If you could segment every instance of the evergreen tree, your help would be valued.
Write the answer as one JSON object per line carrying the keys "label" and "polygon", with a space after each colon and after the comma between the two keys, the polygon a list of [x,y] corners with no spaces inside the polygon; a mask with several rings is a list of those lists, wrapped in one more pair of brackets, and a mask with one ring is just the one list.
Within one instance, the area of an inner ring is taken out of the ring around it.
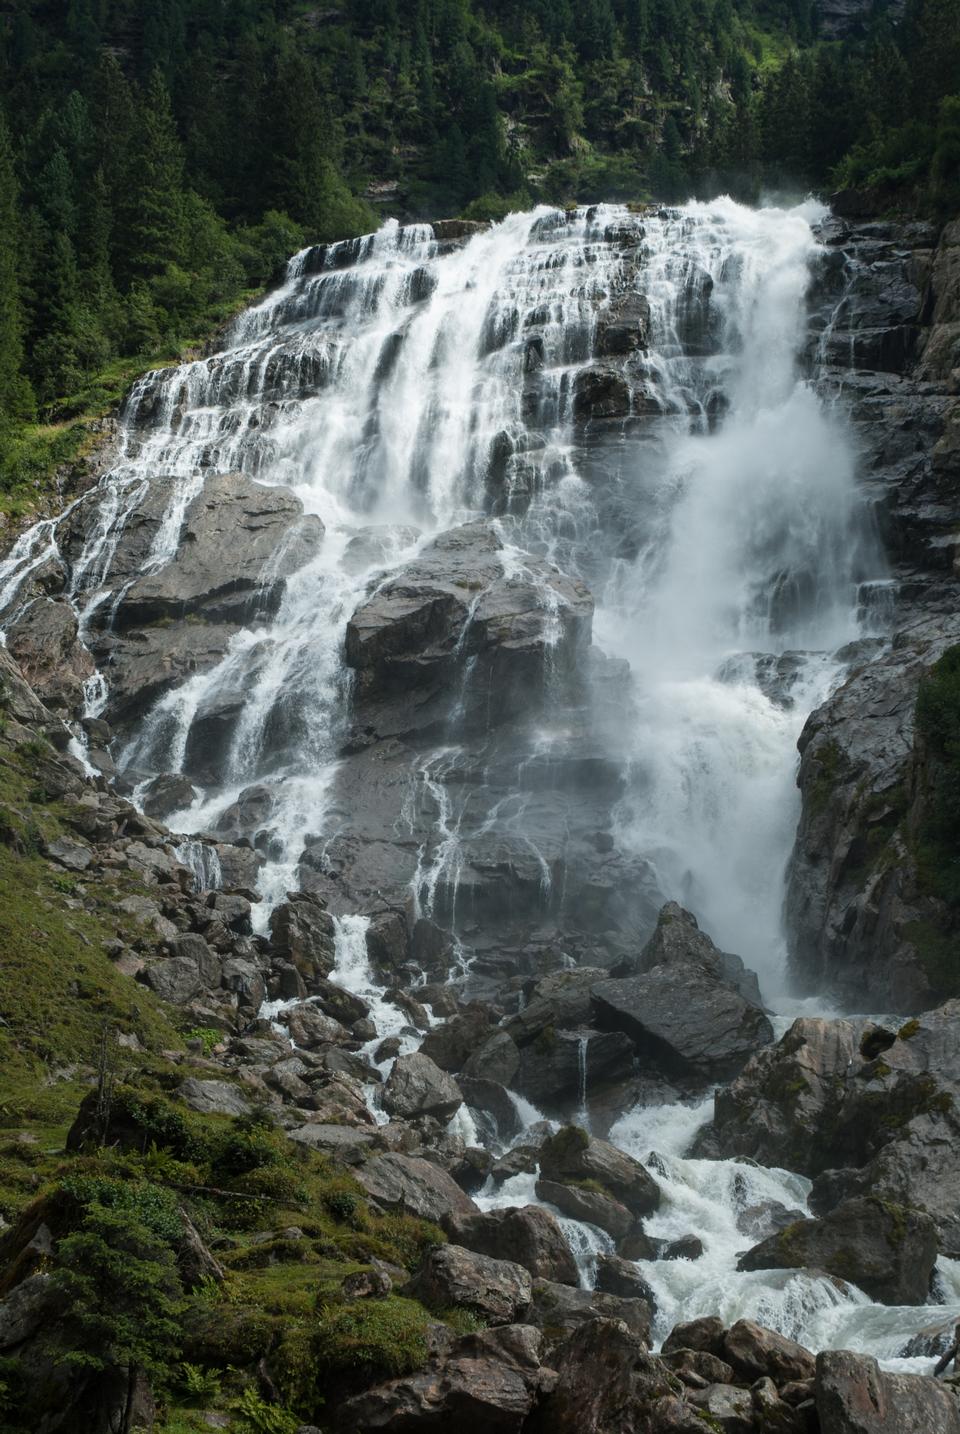
{"label": "evergreen tree", "polygon": [[134,159],[131,169],[131,181],[125,213],[125,269],[128,274],[148,276],[160,272],[168,263],[180,263],[184,256],[184,157],[172,112],[168,90],[160,72],[154,70],[141,106],[134,144]]}
{"label": "evergreen tree", "polygon": [[22,371],[23,359],[23,318],[20,291],[19,254],[20,220],[18,204],[18,192],[9,133],[0,112],[0,434],[18,419],[28,416],[32,409],[32,396],[29,385]]}

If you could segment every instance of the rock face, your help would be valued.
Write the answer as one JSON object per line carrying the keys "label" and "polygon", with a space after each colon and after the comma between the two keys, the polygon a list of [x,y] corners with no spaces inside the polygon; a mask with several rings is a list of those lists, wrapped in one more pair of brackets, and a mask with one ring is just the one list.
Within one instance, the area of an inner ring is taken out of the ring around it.
{"label": "rock face", "polygon": [[447,691],[450,675],[464,658],[477,658],[486,679],[496,684],[501,711],[517,704],[525,708],[545,676],[544,653],[549,649],[556,664],[568,666],[589,639],[594,604],[584,586],[531,557],[514,573],[504,561],[502,540],[487,523],[473,523],[440,535],[424,548],[418,558],[380,585],[370,599],[354,612],[346,632],[346,661],[360,673],[361,688],[368,694],[409,689],[414,678],[419,688]]}
{"label": "rock face", "polygon": [[800,1220],[768,1238],[739,1258],[739,1268],[746,1270],[805,1267],[822,1269],[858,1286],[874,1299],[891,1304],[917,1305],[927,1302],[937,1251],[936,1229],[929,1216],[871,1197],[844,1201],[820,1220]]}
{"label": "rock face", "polygon": [[[847,681],[809,718],[800,740],[802,814],[790,872],[787,907],[793,972],[805,990],[831,989],[855,1009],[920,1011],[958,992],[956,968],[942,956],[955,937],[950,916],[917,862],[917,835],[925,826],[938,776],[915,725],[919,682],[946,650],[960,642],[956,605],[957,478],[960,471],[956,343],[960,326],[960,223],[943,227],[866,225],[861,231],[835,219],[823,229],[826,251],[814,302],[826,325],[841,288],[852,279],[846,310],[825,345],[825,387],[845,384],[873,504],[890,561],[894,587],[876,591],[877,601],[893,600],[891,642],[878,657],[875,645],[847,654],[853,664]],[[869,268],[853,271],[844,260],[869,255]]]}
{"label": "rock face", "polygon": [[[109,674],[110,700],[106,717],[121,729],[139,715],[164,691],[223,657],[230,636],[242,624],[277,611],[287,578],[319,552],[324,530],[319,518],[304,514],[298,499],[287,489],[259,484],[239,473],[211,473],[181,514],[171,480],[156,476],[124,528],[104,576],[120,601],[97,612],[103,626],[94,625],[87,640],[99,666]],[[198,721],[187,755],[188,771],[209,777],[211,753],[203,748],[206,738],[220,738],[240,713],[243,697],[238,692],[235,712],[211,713],[206,734]],[[62,535],[62,548],[69,561],[79,560],[99,503],[109,500],[96,492],[73,511]]]}

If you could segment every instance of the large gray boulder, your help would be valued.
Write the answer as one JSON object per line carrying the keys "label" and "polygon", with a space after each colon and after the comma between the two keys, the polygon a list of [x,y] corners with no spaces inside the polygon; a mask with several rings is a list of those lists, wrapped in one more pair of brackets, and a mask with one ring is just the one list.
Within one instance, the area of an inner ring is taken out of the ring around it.
{"label": "large gray boulder", "polygon": [[490,1325],[520,1323],[526,1318],[531,1303],[533,1286],[530,1274],[519,1264],[490,1257],[453,1244],[434,1247],[428,1252],[420,1269],[407,1287],[408,1291],[430,1307],[440,1311],[453,1307],[469,1309]]}
{"label": "large gray boulder", "polygon": [[579,1286],[579,1272],[572,1252],[555,1217],[538,1206],[508,1207],[481,1213],[470,1203],[474,1213],[452,1213],[444,1222],[444,1227],[451,1241],[496,1259],[507,1260],[521,1265],[535,1278]]}
{"label": "large gray boulder", "polygon": [[567,1126],[545,1141],[540,1150],[540,1170],[543,1180],[576,1187],[590,1181],[587,1193],[598,1186],[633,1217],[649,1215],[660,1205],[661,1194],[659,1186],[639,1162],[608,1142],[594,1138],[578,1127]]}
{"label": "large gray boulder", "polygon": [[370,1197],[383,1209],[403,1211],[437,1223],[449,1222],[457,1217],[468,1219],[478,1214],[476,1205],[444,1170],[426,1159],[391,1152],[373,1158],[355,1170],[355,1176]]}
{"label": "large gray boulder", "polygon": [[622,1031],[631,1037],[641,1058],[670,1074],[702,1084],[734,1076],[758,1049],[773,1040],[773,1028],[762,1008],[743,997],[735,986],[713,976],[707,968],[691,961],[656,967],[642,975],[598,982],[592,988],[596,1024],[604,1029]]}
{"label": "large gray boulder", "polygon": [[432,1116],[441,1121],[449,1120],[459,1108],[463,1100],[460,1090],[455,1081],[426,1055],[419,1052],[397,1058],[384,1087],[382,1095],[383,1108],[389,1114],[400,1119],[410,1119],[422,1116]]}
{"label": "large gray boulder", "polygon": [[423,1370],[379,1385],[345,1402],[336,1411],[336,1429],[344,1434],[381,1430],[396,1434],[435,1430],[440,1434],[456,1429],[461,1434],[517,1434],[536,1402],[541,1383],[540,1357],[544,1336],[528,1325],[508,1325],[466,1336],[438,1352]]}
{"label": "large gray boulder", "polygon": [[821,1434],[904,1434],[908,1431],[921,1431],[925,1434],[960,1434],[960,1405],[955,1390],[945,1387],[929,1377],[881,1372],[875,1358],[846,1351],[830,1351],[818,1354],[816,1364],[815,1399]]}
{"label": "large gray boulder", "polygon": [[532,1306],[527,1317],[529,1321],[545,1331],[552,1345],[560,1343],[586,1323],[595,1319],[613,1319],[621,1321],[645,1344],[649,1344],[652,1313],[651,1305],[645,1298],[634,1296],[624,1297],[602,1291],[579,1288],[547,1280],[538,1280],[534,1283]]}
{"label": "large gray boulder", "polygon": [[931,1280],[938,1252],[935,1225],[928,1215],[875,1198],[868,1197],[845,1201],[820,1220],[801,1220],[772,1235],[740,1257],[738,1268],[745,1270],[796,1268],[818,1268],[856,1285],[877,1301],[897,1305],[916,1305],[928,1302]]}
{"label": "large gray boulder", "polygon": [[668,902],[661,908],[655,930],[636,961],[637,973],[647,972],[658,966],[676,966],[692,962],[706,969],[713,978],[733,984],[744,998],[755,1005],[762,1005],[759,984],[755,973],[747,969],[741,957],[720,951],[706,933],[701,931],[695,916],[675,902]]}

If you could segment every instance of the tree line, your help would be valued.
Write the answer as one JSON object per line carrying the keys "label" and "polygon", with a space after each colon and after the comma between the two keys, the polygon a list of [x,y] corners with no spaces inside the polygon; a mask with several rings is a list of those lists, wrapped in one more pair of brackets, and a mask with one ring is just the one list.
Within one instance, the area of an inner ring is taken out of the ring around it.
{"label": "tree line", "polygon": [[373,227],[378,215],[361,195],[372,179],[387,187],[394,208],[420,218],[462,212],[491,218],[528,203],[705,196],[725,189],[749,200],[765,186],[873,185],[908,205],[949,207],[960,196],[960,0],[908,0],[906,16],[894,25],[878,0],[857,38],[834,44],[819,38],[815,0],[345,0],[334,10],[295,0],[9,0],[0,10],[0,429],[79,410],[86,380],[119,359],[155,354],[203,332],[246,292],[267,281],[287,254],[306,241],[338,238]]}

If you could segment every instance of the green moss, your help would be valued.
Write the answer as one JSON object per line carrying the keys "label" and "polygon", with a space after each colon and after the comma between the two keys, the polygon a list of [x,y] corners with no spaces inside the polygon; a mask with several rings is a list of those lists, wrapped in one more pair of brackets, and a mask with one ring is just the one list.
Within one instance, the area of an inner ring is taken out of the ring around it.
{"label": "green moss", "polygon": [[347,1304],[326,1306],[319,1311],[319,1326],[313,1342],[314,1355],[321,1373],[340,1374],[361,1369],[385,1377],[396,1377],[420,1367],[427,1358],[426,1331],[431,1319],[429,1313],[416,1301],[392,1295],[384,1299],[370,1299]]}
{"label": "green moss", "polygon": [[901,1026],[897,1034],[899,1039],[904,1040],[909,1040],[920,1030],[920,1021],[916,1018],[912,1018]]}

